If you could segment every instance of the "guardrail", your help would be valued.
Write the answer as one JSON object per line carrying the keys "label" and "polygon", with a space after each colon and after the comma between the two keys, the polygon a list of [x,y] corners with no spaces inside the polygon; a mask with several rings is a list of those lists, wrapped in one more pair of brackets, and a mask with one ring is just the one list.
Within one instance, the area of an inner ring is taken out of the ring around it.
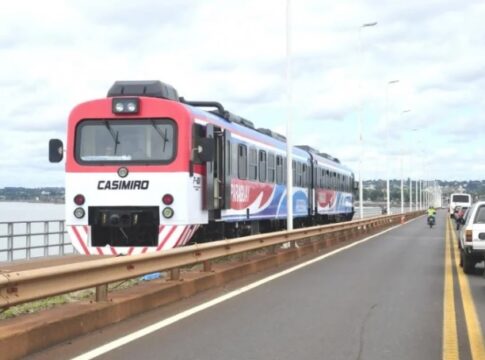
{"label": "guardrail", "polygon": [[73,253],[73,247],[67,239],[65,227],[65,222],[62,220],[49,220],[47,221],[26,221],[0,222],[0,261],[11,261],[21,259],[29,259],[37,257],[56,255],[63,255],[69,253]]}
{"label": "guardrail", "polygon": [[[178,279],[181,267],[202,263],[205,271],[211,271],[211,260],[266,248],[274,255],[282,244],[290,243],[292,247],[298,245],[312,245],[316,250],[321,242],[336,238],[345,239],[374,231],[379,228],[391,226],[422,214],[424,212],[413,212],[404,214],[386,216],[335,224],[257,235],[238,239],[224,240],[172,249],[164,252],[125,257],[109,258],[80,263],[56,266],[31,270],[0,273],[0,304],[2,308],[52,296],[89,288],[96,287],[96,301],[106,301],[109,283],[133,278],[154,272],[171,270],[171,276],[173,280]],[[305,240],[305,244],[300,243]]]}
{"label": "guardrail", "polygon": [[[74,249],[68,240],[67,233],[64,220],[39,220],[37,221],[24,221],[0,222],[0,262],[6,261],[25,260],[47,256],[61,256],[74,253]],[[382,208],[378,207],[364,207],[364,218],[374,217],[382,214]],[[392,213],[398,213],[401,209],[392,208]]]}

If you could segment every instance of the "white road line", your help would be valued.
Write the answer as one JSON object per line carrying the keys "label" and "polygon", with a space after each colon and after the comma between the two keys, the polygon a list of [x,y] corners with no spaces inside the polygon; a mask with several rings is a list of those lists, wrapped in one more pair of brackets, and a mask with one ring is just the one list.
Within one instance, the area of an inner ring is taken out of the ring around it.
{"label": "white road line", "polygon": [[[379,236],[400,226],[402,224],[392,227],[381,232],[343,247],[285,270],[262,279],[221,296],[187,310],[127,335],[71,359],[73,360],[89,360],[101,355],[154,332],[211,307],[242,294],[276,279],[289,274],[317,262]],[[419,217],[406,222],[408,223],[419,218]]]}

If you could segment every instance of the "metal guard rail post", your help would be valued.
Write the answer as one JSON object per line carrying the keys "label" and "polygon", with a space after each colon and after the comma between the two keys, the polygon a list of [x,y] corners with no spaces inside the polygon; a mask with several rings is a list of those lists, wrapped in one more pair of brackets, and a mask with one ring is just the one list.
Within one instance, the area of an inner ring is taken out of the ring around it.
{"label": "metal guard rail post", "polygon": [[[389,226],[400,223],[403,213],[341,223],[318,226],[251,236],[238,239],[223,240],[177,248],[163,252],[132,256],[101,259],[91,261],[16,272],[0,272],[0,308],[8,307],[35,300],[79,290],[96,287],[101,294],[96,294],[97,301],[106,301],[107,284],[118,281],[124,280],[159,271],[165,271],[199,263],[204,264],[204,270],[210,270],[210,261],[219,258],[269,247],[272,254],[274,247],[282,244],[324,235],[338,236],[342,233],[348,231],[369,232],[383,226]],[[422,210],[404,214],[407,220],[423,214]],[[178,269],[171,276],[178,278]]]}

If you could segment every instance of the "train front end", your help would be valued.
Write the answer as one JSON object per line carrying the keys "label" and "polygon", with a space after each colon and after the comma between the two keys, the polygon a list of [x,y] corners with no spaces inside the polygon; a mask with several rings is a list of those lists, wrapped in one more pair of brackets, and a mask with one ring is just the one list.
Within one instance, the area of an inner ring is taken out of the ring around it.
{"label": "train front end", "polygon": [[202,212],[202,197],[201,192],[202,174],[195,172],[191,165],[191,117],[186,108],[179,102],[177,92],[167,84],[156,82],[116,82],[108,93],[108,97],[81,104],[72,111],[69,118],[66,154],[66,225],[72,244],[79,253],[89,255],[127,255],[158,251],[184,245],[191,237],[201,223],[207,222],[207,215]]}

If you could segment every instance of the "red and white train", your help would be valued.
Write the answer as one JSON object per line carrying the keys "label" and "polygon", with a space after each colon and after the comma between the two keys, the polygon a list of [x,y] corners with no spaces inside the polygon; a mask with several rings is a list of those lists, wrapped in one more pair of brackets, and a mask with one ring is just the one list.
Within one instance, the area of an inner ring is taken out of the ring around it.
{"label": "red and white train", "polygon": [[[83,103],[75,107],[69,115],[66,150],[66,223],[71,242],[79,253],[89,255],[129,255],[174,248],[190,242],[208,241],[282,229],[286,227],[286,138],[267,129],[256,129],[252,122],[230,113],[217,102],[187,101],[179,96],[174,88],[159,81],[117,81],[110,89],[107,97]],[[336,159],[307,146],[293,147],[293,210],[295,227],[353,219],[354,174]],[[50,162],[60,162],[64,156],[63,143],[57,139],[51,139],[49,147]]]}

